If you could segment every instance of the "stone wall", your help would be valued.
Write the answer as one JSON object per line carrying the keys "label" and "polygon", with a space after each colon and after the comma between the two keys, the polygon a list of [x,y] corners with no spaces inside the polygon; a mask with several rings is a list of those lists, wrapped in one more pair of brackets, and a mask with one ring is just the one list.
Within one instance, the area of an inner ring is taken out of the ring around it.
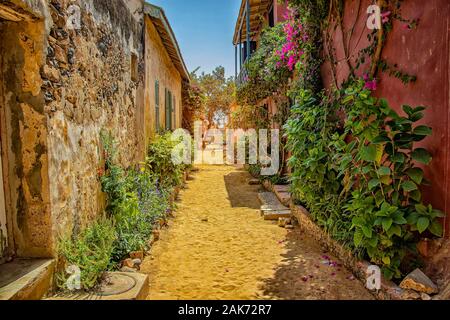
{"label": "stone wall", "polygon": [[2,94],[0,98],[1,120],[2,155],[5,192],[5,202],[7,209],[8,243],[10,254],[14,247],[18,256],[46,256],[51,255],[54,244],[51,233],[50,193],[49,188],[47,143],[48,134],[47,121],[44,111],[44,102],[42,89],[43,81],[40,76],[40,71],[45,62],[45,35],[48,29],[46,22],[49,14],[44,1],[28,1],[21,3],[15,1],[10,3],[6,2],[11,10],[18,13],[17,21],[2,20],[0,26],[0,45],[2,89]]}
{"label": "stone wall", "polygon": [[146,49],[145,47],[146,75],[145,83],[147,88],[145,98],[145,121],[146,143],[152,137],[156,130],[155,93],[155,82],[159,81],[159,123],[164,129],[165,121],[165,89],[170,90],[175,97],[176,102],[175,119],[171,121],[177,129],[182,126],[182,81],[180,73],[176,68],[168,54],[164,46],[160,36],[150,18],[146,17],[145,22],[146,27],[145,37]]}
{"label": "stone wall", "polygon": [[[56,237],[77,232],[97,217],[104,209],[104,199],[98,179],[98,170],[104,163],[100,134],[102,130],[111,131],[119,143],[120,162],[124,166],[130,166],[144,158],[143,134],[144,70],[143,47],[143,0],[74,0],[22,1],[16,0],[5,3],[30,15],[29,19],[18,22],[3,21],[0,25],[1,40],[2,72],[4,87],[2,109],[2,147],[7,155],[8,189],[7,193],[16,255],[24,257],[38,257],[55,256]],[[67,21],[77,13],[77,7],[80,13],[80,28],[73,29]],[[68,10],[71,5],[75,5],[75,11]]]}

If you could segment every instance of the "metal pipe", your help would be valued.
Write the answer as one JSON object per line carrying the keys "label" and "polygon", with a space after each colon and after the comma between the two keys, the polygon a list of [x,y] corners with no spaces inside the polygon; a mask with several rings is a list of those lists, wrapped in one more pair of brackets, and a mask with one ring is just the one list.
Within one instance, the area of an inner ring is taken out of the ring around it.
{"label": "metal pipe", "polygon": [[238,60],[237,62],[238,56],[237,49],[237,45],[233,46],[235,47],[235,81],[237,81],[238,67]]}
{"label": "metal pipe", "polygon": [[250,5],[250,0],[247,0],[246,7],[247,31],[247,53],[247,59],[251,58],[250,57],[251,52],[250,39],[251,26],[250,23],[251,10]]}

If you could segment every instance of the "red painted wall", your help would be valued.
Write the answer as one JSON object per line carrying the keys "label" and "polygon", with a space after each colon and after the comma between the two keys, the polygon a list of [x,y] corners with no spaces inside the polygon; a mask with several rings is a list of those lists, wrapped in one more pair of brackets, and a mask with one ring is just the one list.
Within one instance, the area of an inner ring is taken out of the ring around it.
{"label": "red painted wall", "polygon": [[[381,75],[376,96],[385,98],[397,111],[401,112],[401,105],[406,104],[413,106],[423,105],[428,107],[423,123],[433,128],[433,135],[423,142],[423,146],[430,150],[433,156],[433,161],[431,165],[426,171],[426,177],[431,181],[432,185],[423,189],[425,201],[430,203],[435,207],[446,212],[446,236],[450,237],[450,104],[449,83],[450,41],[450,0],[409,0],[402,3],[402,16],[407,19],[420,19],[417,29],[412,30],[406,29],[398,20],[394,24],[394,30],[389,34],[387,43],[383,52],[383,59],[393,63],[397,63],[400,69],[419,77],[417,82],[406,86],[397,79],[385,74]],[[358,0],[346,0],[345,7],[344,30],[350,30],[356,20],[355,30],[350,41],[350,51],[356,55],[360,49],[365,48],[368,44],[366,36],[369,31],[366,26],[367,16],[366,11],[372,0],[361,0],[362,6],[358,17]],[[333,34],[333,40],[338,60],[343,58],[342,32],[339,27]],[[339,83],[348,76],[348,68],[345,62],[340,62],[337,68],[338,79]],[[322,69],[324,79],[327,86],[331,86],[332,82],[329,64],[325,64]]]}
{"label": "red painted wall", "polygon": [[284,17],[287,12],[288,5],[286,0],[283,5],[283,3],[279,3],[278,0],[273,0],[274,4],[274,9],[275,23],[277,23],[282,22],[286,20]]}

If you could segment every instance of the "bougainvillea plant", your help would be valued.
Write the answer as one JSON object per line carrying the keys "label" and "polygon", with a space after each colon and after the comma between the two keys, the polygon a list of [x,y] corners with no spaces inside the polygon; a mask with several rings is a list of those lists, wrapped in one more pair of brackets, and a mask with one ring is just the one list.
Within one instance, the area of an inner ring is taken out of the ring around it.
{"label": "bougainvillea plant", "polygon": [[292,9],[289,9],[285,16],[286,21],[283,28],[285,35],[285,42],[280,50],[276,50],[276,56],[281,60],[277,63],[277,67],[286,66],[288,67],[290,71],[293,71],[296,67],[302,60],[304,56],[304,52],[302,44],[308,41],[308,36],[300,20],[296,18],[296,11]]}

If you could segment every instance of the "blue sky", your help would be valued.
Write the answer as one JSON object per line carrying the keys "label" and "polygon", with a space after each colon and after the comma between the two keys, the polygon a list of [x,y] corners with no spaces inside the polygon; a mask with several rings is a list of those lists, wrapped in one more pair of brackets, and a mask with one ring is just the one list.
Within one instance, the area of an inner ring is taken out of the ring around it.
{"label": "blue sky", "polygon": [[149,2],[163,8],[169,20],[177,39],[189,71],[201,66],[201,71],[209,72],[219,65],[224,66],[227,76],[234,76],[234,49],[232,42],[235,24],[239,10],[241,0],[150,0]]}

